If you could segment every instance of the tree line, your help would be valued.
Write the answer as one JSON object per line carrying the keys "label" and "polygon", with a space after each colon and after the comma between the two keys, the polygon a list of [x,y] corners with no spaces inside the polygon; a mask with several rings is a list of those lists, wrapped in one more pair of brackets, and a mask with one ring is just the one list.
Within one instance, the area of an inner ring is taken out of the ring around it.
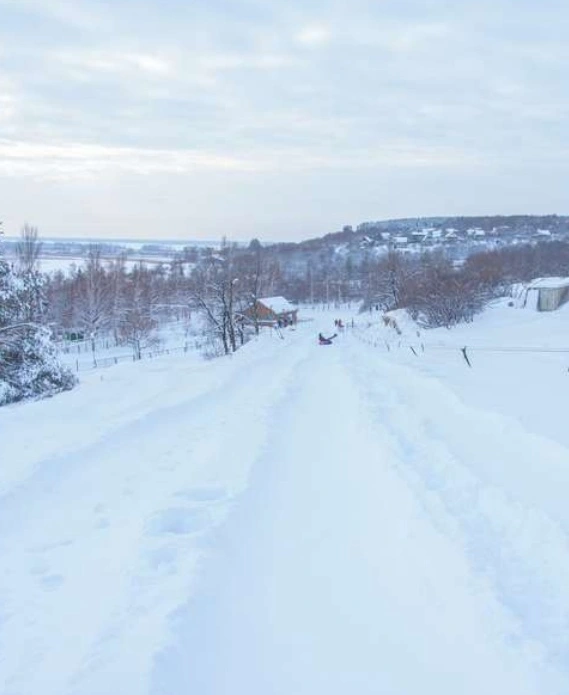
{"label": "tree line", "polygon": [[463,263],[455,263],[442,251],[413,254],[391,251],[379,257],[372,253],[359,259],[324,250],[320,255],[304,257],[294,248],[264,246],[256,239],[245,247],[223,241],[218,249],[185,250],[170,263],[148,266],[141,262],[129,267],[124,256],[105,261],[100,245],[90,245],[84,262],[65,273],[42,274],[38,271],[41,247],[36,228],[24,226],[14,263],[0,258],[0,404],[43,393],[51,393],[73,386],[74,378],[57,364],[52,338],[82,339],[94,347],[102,336],[117,345],[130,345],[134,358],[141,358],[142,350],[157,343],[161,326],[172,321],[188,321],[202,338],[208,356],[234,352],[261,329],[258,305],[260,297],[280,295],[299,303],[339,304],[348,301],[361,303],[361,309],[393,310],[406,309],[417,322],[426,327],[450,326],[470,320],[493,298],[506,295],[512,284],[540,276],[569,274],[569,243],[552,241],[506,247],[472,254]]}

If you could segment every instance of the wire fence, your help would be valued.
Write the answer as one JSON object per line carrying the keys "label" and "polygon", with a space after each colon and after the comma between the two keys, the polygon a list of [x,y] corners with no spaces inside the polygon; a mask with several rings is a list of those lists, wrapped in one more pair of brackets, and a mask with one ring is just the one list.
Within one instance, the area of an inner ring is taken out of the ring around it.
{"label": "wire fence", "polygon": [[203,347],[199,341],[193,345],[187,344],[182,346],[178,346],[161,349],[157,349],[141,351],[139,355],[134,353],[105,357],[99,357],[94,352],[92,360],[86,361],[81,361],[77,358],[73,363],[67,362],[68,366],[72,366],[76,372],[85,371],[90,371],[94,369],[105,368],[127,362],[135,362],[143,360],[151,359],[166,355],[183,354],[190,352],[195,352]]}
{"label": "wire fence", "polygon": [[473,344],[459,345],[430,343],[423,341],[411,342],[403,340],[391,341],[375,336],[370,336],[365,334],[366,329],[357,326],[354,334],[360,341],[371,347],[383,349],[390,353],[393,349],[407,349],[417,357],[421,354],[432,351],[438,351],[460,353],[468,367],[472,367],[472,363],[469,357],[469,353],[476,353],[480,352],[489,353],[548,354],[569,354],[569,347],[557,346],[553,347],[547,346],[528,346]]}

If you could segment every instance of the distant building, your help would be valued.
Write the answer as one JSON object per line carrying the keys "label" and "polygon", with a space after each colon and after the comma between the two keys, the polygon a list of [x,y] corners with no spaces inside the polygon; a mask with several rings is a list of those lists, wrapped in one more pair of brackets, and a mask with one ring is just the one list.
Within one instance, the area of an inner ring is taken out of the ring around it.
{"label": "distant building", "polygon": [[562,305],[569,301],[569,277],[547,277],[533,280],[526,288],[526,296],[524,305],[534,306],[539,311],[552,311],[557,309]]}
{"label": "distant building", "polygon": [[262,325],[273,325],[276,323],[283,325],[288,325],[295,324],[298,319],[298,309],[286,299],[280,296],[275,297],[263,298],[257,300],[256,305],[244,313],[250,317],[256,315],[258,323]]}
{"label": "distant building", "polygon": [[424,243],[428,236],[428,232],[426,230],[423,230],[419,231],[415,231],[411,233],[411,240],[410,238],[411,243]]}
{"label": "distant building", "polygon": [[396,236],[392,238],[392,243],[395,249],[403,248],[406,248],[408,244],[408,238],[405,236]]}

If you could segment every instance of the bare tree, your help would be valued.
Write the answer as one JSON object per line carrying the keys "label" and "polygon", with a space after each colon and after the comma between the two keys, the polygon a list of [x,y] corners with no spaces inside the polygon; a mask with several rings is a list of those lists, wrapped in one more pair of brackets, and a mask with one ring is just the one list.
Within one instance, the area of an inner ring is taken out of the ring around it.
{"label": "bare tree", "polygon": [[111,322],[112,310],[112,287],[103,264],[100,245],[90,245],[84,268],[78,270],[76,275],[75,314],[78,325],[84,330],[91,342],[92,351],[94,354],[96,347],[96,337],[98,332],[103,329],[108,328]]}
{"label": "bare tree", "polygon": [[16,246],[18,264],[20,272],[26,273],[30,273],[38,270],[40,253],[42,245],[38,238],[38,229],[25,223],[20,234],[20,238]]}
{"label": "bare tree", "polygon": [[234,250],[224,239],[219,253],[213,254],[195,270],[190,294],[191,303],[202,311],[211,335],[221,343],[224,353],[228,354],[237,349],[237,337],[238,329],[236,324],[238,301],[239,283],[234,262]]}
{"label": "bare tree", "polygon": [[158,325],[153,316],[153,309],[157,298],[153,284],[152,272],[141,264],[133,269],[125,285],[118,322],[120,338],[132,347],[135,359],[142,359],[142,349],[157,342],[155,331]]}

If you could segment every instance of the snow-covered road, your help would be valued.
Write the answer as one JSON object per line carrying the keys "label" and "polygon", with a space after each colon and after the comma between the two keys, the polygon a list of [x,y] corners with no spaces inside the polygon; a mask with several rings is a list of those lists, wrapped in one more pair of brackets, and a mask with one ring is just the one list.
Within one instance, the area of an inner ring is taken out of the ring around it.
{"label": "snow-covered road", "polygon": [[[270,695],[377,693],[562,695],[569,690],[569,513],[565,502],[569,473],[569,450],[524,429],[517,421],[477,410],[460,401],[442,382],[386,360],[348,334],[328,349],[314,345],[314,325],[277,340],[260,341],[221,363],[181,370],[162,397],[150,374],[146,389],[132,392],[133,412],[84,445],[78,440],[59,454],[49,442],[66,431],[54,422],[43,460],[40,445],[0,501],[0,695],[176,695],[180,693]],[[79,403],[104,398],[105,385],[93,383],[57,400],[0,412],[0,433],[56,408],[61,418]],[[156,403],[151,407],[143,396],[151,391]],[[116,374],[137,376],[134,366]]]}

